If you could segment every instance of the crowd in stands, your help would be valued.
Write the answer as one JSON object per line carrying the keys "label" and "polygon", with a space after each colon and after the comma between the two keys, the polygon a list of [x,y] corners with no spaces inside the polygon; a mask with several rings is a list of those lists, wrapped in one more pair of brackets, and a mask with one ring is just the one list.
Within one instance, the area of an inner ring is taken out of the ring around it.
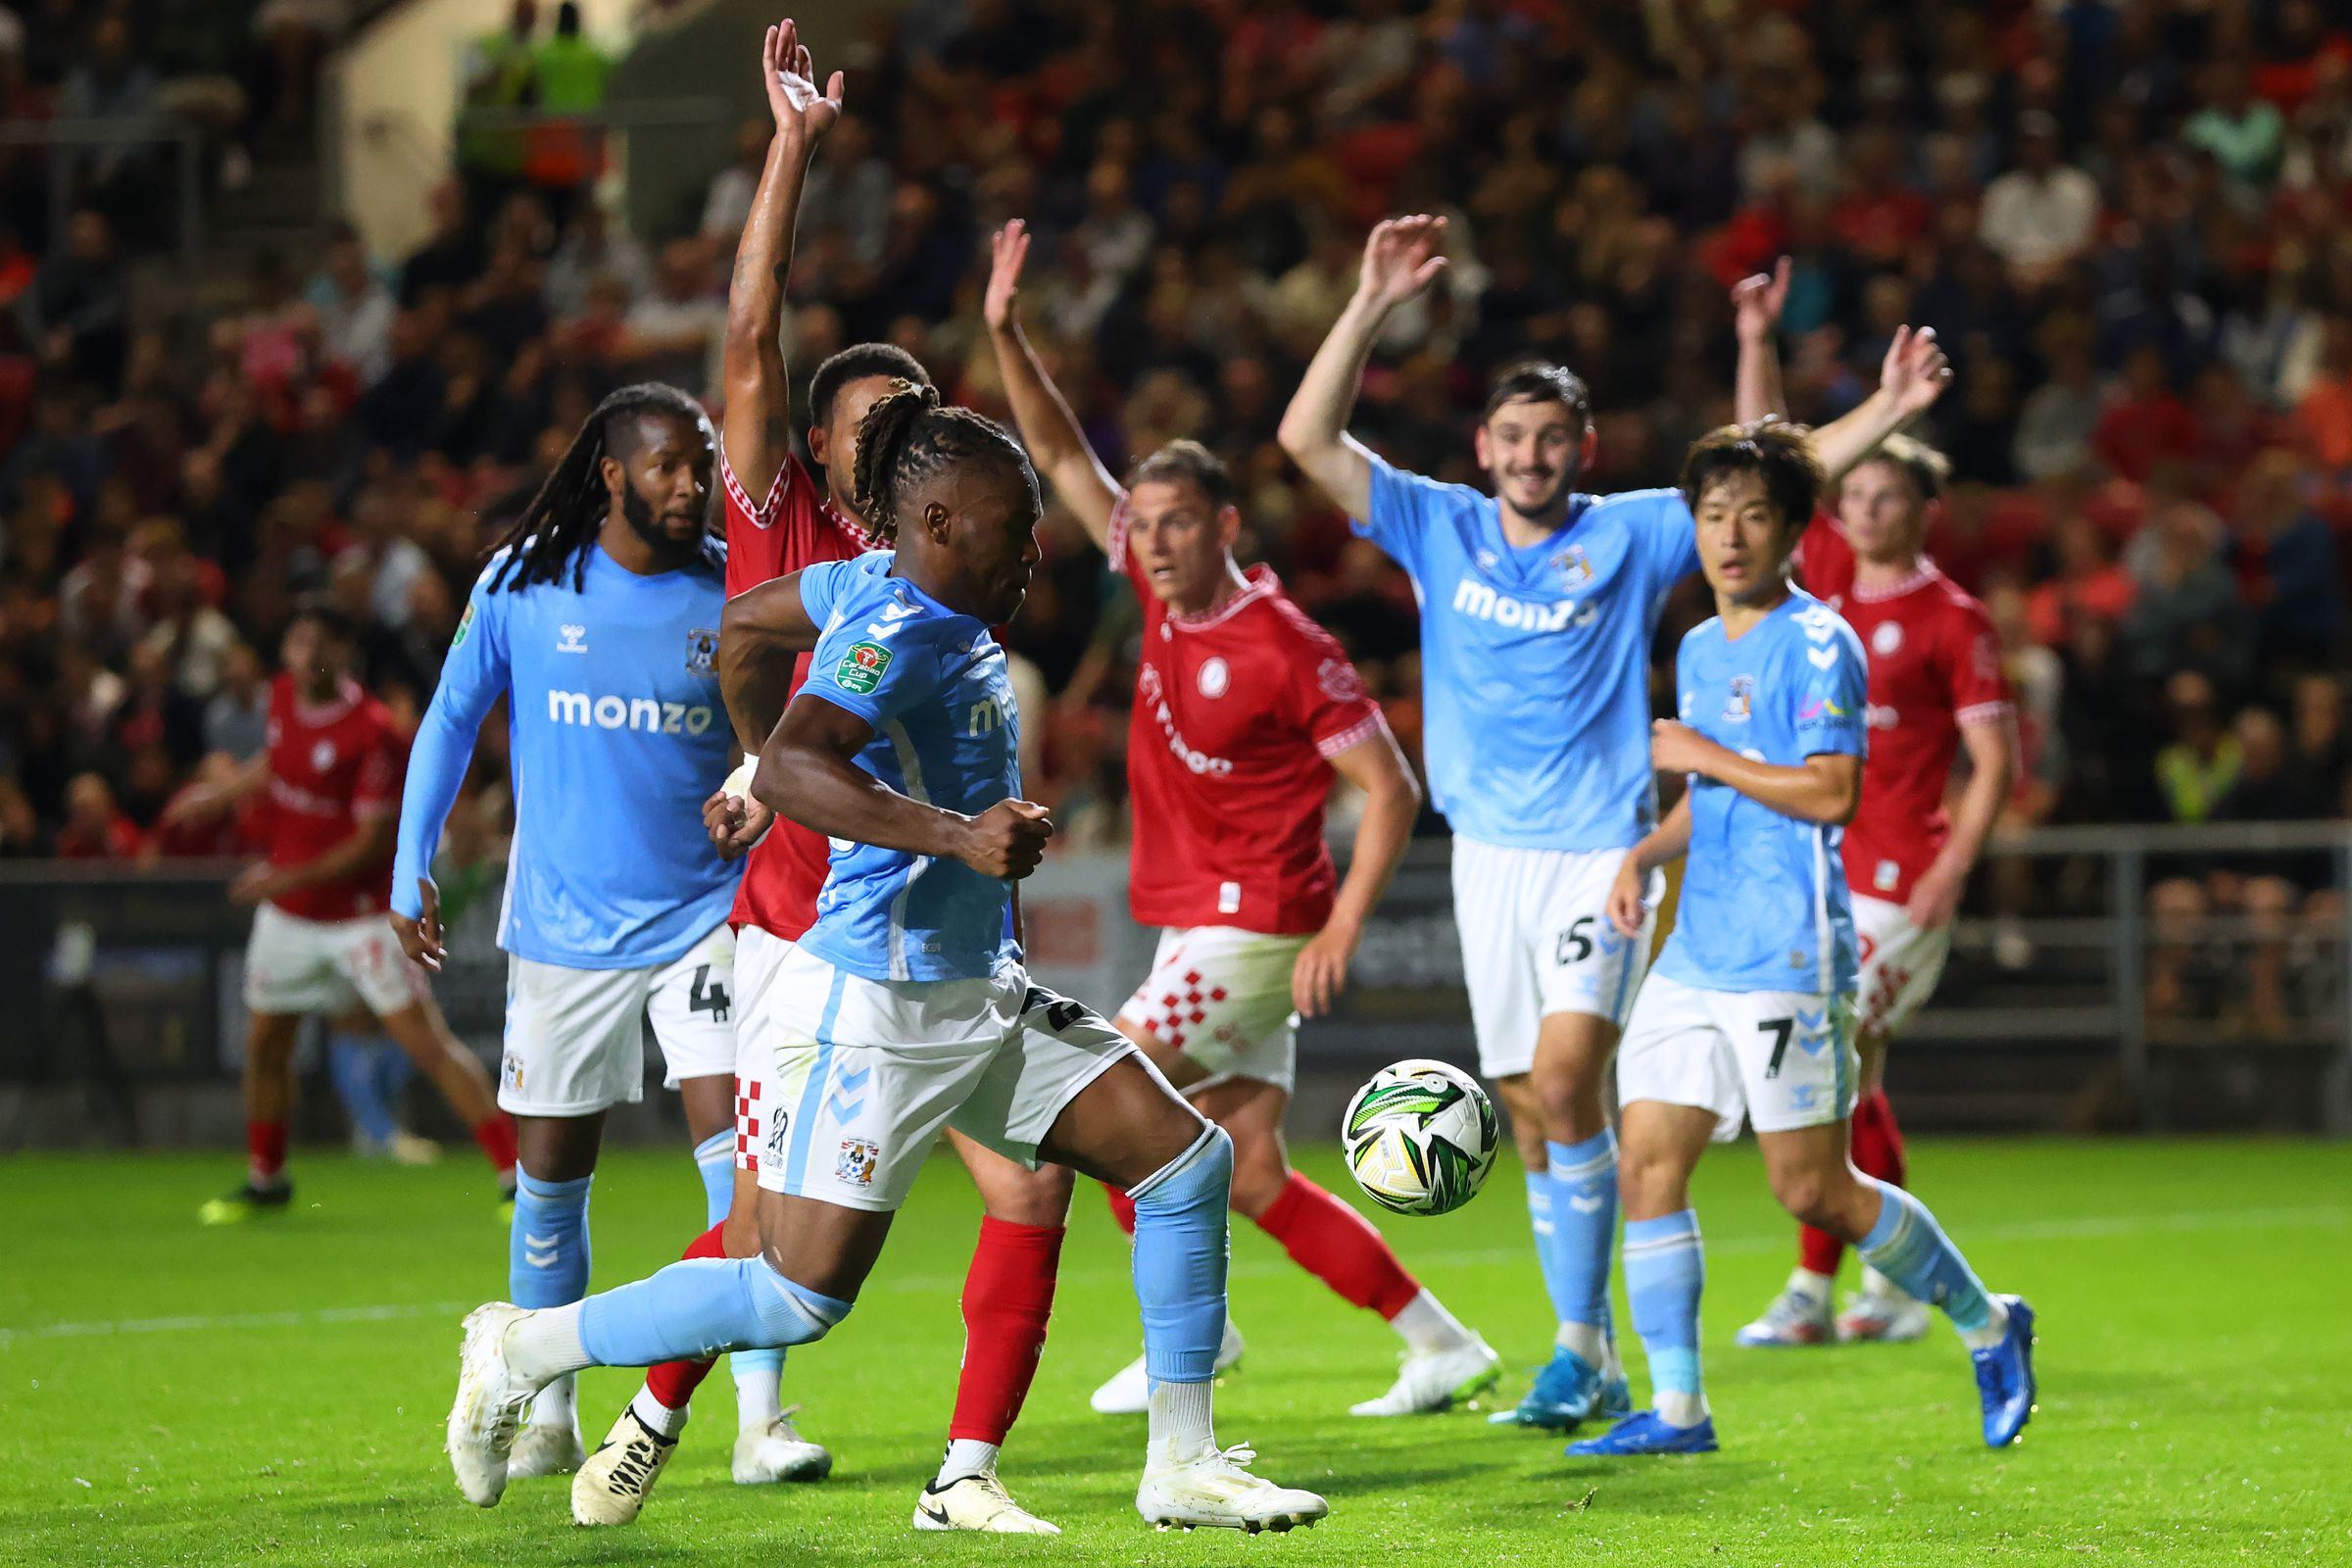
{"label": "crowd in stands", "polygon": [[[1113,467],[1177,435],[1205,440],[1242,479],[1246,540],[1351,648],[1409,746],[1418,731],[1414,607],[1403,577],[1307,488],[1272,438],[1298,371],[1353,286],[1362,236],[1384,213],[1445,213],[1452,261],[1438,291],[1397,319],[1368,378],[1357,430],[1397,464],[1475,484],[1468,434],[1491,371],[1531,354],[1560,358],[1591,382],[1599,420],[1593,490],[1671,482],[1688,441],[1730,416],[1730,283],[1786,254],[1794,264],[1783,341],[1793,416],[1822,420],[1863,396],[1897,324],[1935,325],[1957,379],[1922,433],[1951,453],[1958,478],[1930,543],[1940,564],[1990,603],[2021,697],[2029,755],[2017,821],[2257,820],[2346,814],[2347,532],[2352,532],[2352,28],[2320,0],[1678,0],[1578,5],[1556,0],[915,0],[858,45],[818,37],[820,63],[850,58],[849,112],[820,151],[800,224],[787,350],[801,376],[845,342],[885,337],[917,353],[958,399],[1001,408],[977,309],[989,231],[1017,215],[1040,236],[1024,297],[1029,329]],[[124,249],[156,242],[113,200],[79,202],[64,233],[46,233],[15,160],[0,171],[0,852],[116,857],[220,851],[162,825],[173,792],[255,746],[277,633],[300,595],[329,593],[364,623],[367,678],[403,714],[425,702],[482,547],[606,389],[653,376],[712,396],[727,268],[765,140],[761,122],[673,232],[628,233],[610,204],[469,168],[435,194],[431,236],[407,256],[375,256],[338,227],[315,257],[262,259],[242,313],[205,321],[146,318],[129,295]],[[0,18],[0,114],[157,100],[170,71],[244,71],[255,115],[309,114],[302,63],[335,24],[331,5],[202,7],[35,0]],[[1125,650],[1139,617],[1075,525],[1050,517],[1047,561],[1011,641],[1051,698],[1038,797],[1056,804],[1080,842],[1122,834]],[[148,16],[238,13],[247,52],[151,60]],[[478,102],[536,103],[522,76],[475,75]],[[576,16],[563,91],[605,74],[578,53]],[[2324,892],[2326,864],[2292,869],[2296,900]],[[549,57],[523,35],[501,69]]]}

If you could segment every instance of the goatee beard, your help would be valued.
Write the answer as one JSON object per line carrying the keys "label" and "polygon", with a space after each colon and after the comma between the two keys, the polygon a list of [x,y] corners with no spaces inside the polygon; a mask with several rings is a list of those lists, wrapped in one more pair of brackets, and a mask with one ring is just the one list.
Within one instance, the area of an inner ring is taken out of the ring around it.
{"label": "goatee beard", "polygon": [[680,549],[682,545],[665,534],[652,507],[631,485],[623,490],[621,496],[621,508],[624,518],[640,539],[658,552],[671,553]]}

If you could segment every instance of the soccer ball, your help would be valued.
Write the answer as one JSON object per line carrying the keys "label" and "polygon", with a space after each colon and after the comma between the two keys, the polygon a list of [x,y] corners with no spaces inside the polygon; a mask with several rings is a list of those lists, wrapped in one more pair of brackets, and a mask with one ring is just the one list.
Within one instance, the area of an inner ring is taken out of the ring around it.
{"label": "soccer ball", "polygon": [[1358,1091],[1347,1108],[1342,1129],[1348,1166],[1362,1191],[1381,1206],[1405,1215],[1438,1215],[1459,1208],[1479,1192],[1494,1165],[1499,1143],[1498,1118],[1491,1098],[1471,1076],[1448,1064],[1430,1059],[1406,1059],[1383,1069]]}

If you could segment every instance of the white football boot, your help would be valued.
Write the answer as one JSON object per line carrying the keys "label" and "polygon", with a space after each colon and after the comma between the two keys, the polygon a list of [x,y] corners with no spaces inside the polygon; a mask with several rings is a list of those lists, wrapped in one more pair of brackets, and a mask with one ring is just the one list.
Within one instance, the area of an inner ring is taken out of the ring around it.
{"label": "white football boot", "polygon": [[474,1309],[465,1320],[459,1385],[445,1428],[445,1448],[461,1493],[480,1507],[490,1507],[500,1499],[508,1480],[510,1457],[517,1433],[539,1387],[516,1373],[507,1359],[503,1343],[510,1328],[526,1314],[523,1308],[496,1301]]}
{"label": "white football boot", "polygon": [[1384,1396],[1351,1405],[1350,1414],[1363,1417],[1385,1417],[1443,1411],[1493,1387],[1500,1379],[1500,1358],[1475,1334],[1466,1343],[1441,1350],[1410,1352],[1403,1357],[1396,1381]]}
{"label": "white football boot", "polygon": [[1247,1466],[1256,1455],[1246,1446],[1207,1450],[1189,1459],[1152,1462],[1147,1468],[1137,1494],[1137,1508],[1147,1522],[1158,1527],[1238,1529],[1252,1534],[1265,1530],[1282,1532],[1315,1523],[1327,1515],[1330,1507],[1324,1498],[1310,1492],[1284,1488],[1250,1473]]}
{"label": "white football boot", "polygon": [[943,1489],[928,1483],[918,1498],[910,1521],[915,1529],[927,1531],[950,1531],[1054,1536],[1061,1534],[1059,1527],[1027,1511],[1011,1497],[993,1469],[961,1477]]}
{"label": "white football boot", "polygon": [[580,1467],[571,1487],[571,1509],[576,1524],[599,1527],[632,1524],[641,1512],[653,1487],[678,1447],[676,1438],[664,1438],[645,1425],[632,1406],[625,1406],[606,1439]]}
{"label": "white football boot", "polygon": [[790,1418],[801,1406],[793,1405],[765,1424],[741,1429],[735,1442],[732,1458],[732,1477],[738,1485],[762,1485],[789,1481],[806,1482],[819,1481],[829,1475],[834,1458],[826,1448],[804,1439]]}
{"label": "white football boot", "polygon": [[560,1422],[526,1422],[512,1448],[507,1471],[510,1481],[577,1472],[586,1457],[584,1443],[574,1420]]}

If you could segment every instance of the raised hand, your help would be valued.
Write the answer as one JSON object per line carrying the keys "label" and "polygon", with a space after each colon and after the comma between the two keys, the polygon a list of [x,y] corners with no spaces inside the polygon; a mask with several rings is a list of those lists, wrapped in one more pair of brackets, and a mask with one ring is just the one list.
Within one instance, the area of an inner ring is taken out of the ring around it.
{"label": "raised hand", "polygon": [[1414,215],[1383,221],[1374,228],[1367,242],[1360,269],[1358,296],[1383,312],[1406,302],[1424,291],[1448,264],[1440,251],[1447,221],[1442,217]]}
{"label": "raised hand", "polygon": [[1036,870],[1054,831],[1046,807],[1018,799],[1003,800],[970,821],[964,847],[957,852],[957,858],[983,875],[1004,880],[1020,880]]}
{"label": "raised hand", "polygon": [[766,30],[762,53],[763,84],[779,134],[794,137],[805,145],[812,145],[831,128],[840,115],[845,79],[838,70],[831,74],[821,95],[817,90],[810,53],[800,41],[796,21],[788,19]]}
{"label": "raised hand", "polygon": [[1903,420],[1915,417],[1934,405],[1951,381],[1952,370],[1932,327],[1912,328],[1904,325],[1895,332],[1883,363],[1880,390]]}
{"label": "raised hand", "polygon": [[984,323],[992,332],[1003,331],[1012,322],[1018,300],[1019,280],[1031,240],[1023,220],[1013,219],[992,237],[992,263],[982,306]]}
{"label": "raised hand", "polygon": [[1777,327],[1787,299],[1791,271],[1790,259],[1782,257],[1770,274],[1754,274],[1740,281],[1732,290],[1736,333],[1741,341],[1760,341],[1769,337]]}

